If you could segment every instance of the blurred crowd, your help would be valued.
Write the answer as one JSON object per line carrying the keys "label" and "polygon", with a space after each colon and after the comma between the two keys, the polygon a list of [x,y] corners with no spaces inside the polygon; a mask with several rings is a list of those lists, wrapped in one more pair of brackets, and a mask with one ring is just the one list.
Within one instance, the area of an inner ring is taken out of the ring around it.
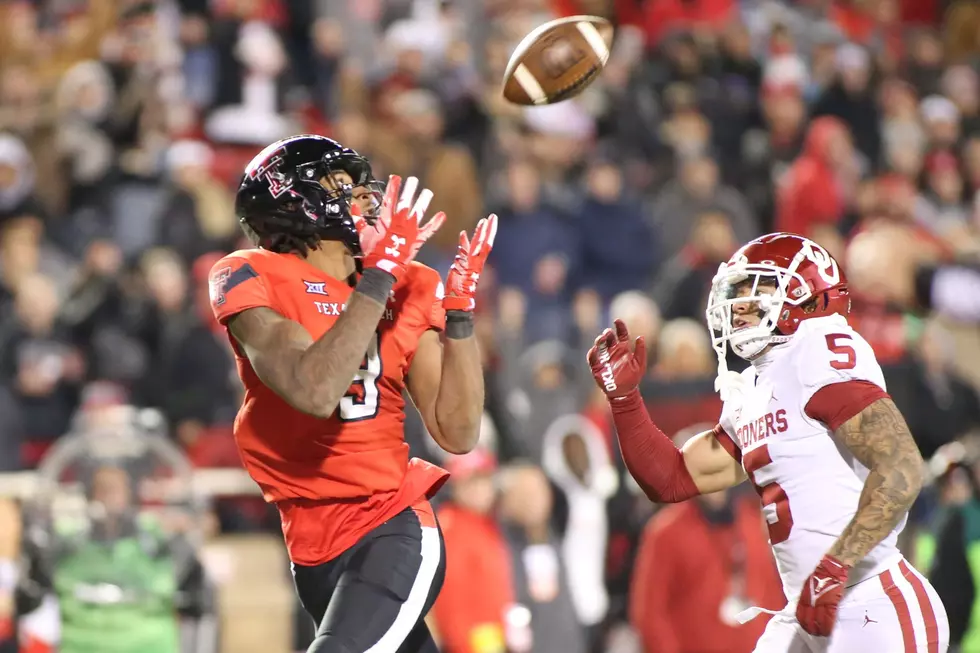
{"label": "blurred crowd", "polygon": [[[586,346],[614,315],[654,345],[643,393],[656,423],[679,441],[716,421],[721,406],[713,387],[716,363],[702,316],[711,275],[743,242],[772,230],[796,231],[817,241],[841,261],[852,286],[854,326],[870,341],[937,482],[915,509],[905,546],[941,590],[962,651],[980,651],[980,622],[970,618],[980,592],[980,493],[974,470],[980,426],[980,6],[966,0],[6,0],[0,2],[0,472],[27,469],[88,410],[121,403],[159,408],[175,440],[198,466],[238,466],[230,431],[241,393],[226,338],[210,313],[205,280],[212,262],[244,244],[232,207],[243,165],[266,143],[298,132],[327,134],[370,158],[378,177],[418,175],[449,220],[419,257],[445,274],[460,232],[491,211],[501,219],[477,311],[488,390],[481,449],[463,458],[444,460],[411,414],[405,432],[416,454],[445,464],[455,474],[440,508],[450,568],[432,624],[448,653],[748,652],[764,624],[735,625],[733,614],[749,604],[777,608],[784,602],[751,488],[656,510],[625,474],[604,402],[597,396],[583,358]],[[505,103],[499,86],[510,52],[526,32],[554,15],[603,14],[618,26],[610,60],[599,80],[575,101],[527,109]],[[278,528],[269,512],[244,500],[219,504],[220,528],[227,532]],[[8,590],[0,559],[0,640]]]}

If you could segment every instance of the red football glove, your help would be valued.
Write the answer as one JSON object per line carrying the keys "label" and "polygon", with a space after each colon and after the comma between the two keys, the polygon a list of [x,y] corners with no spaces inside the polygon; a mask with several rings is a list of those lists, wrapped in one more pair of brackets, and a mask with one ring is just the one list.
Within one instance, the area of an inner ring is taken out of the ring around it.
{"label": "red football glove", "polygon": [[804,583],[796,610],[796,617],[802,628],[811,635],[826,637],[830,635],[834,627],[838,610],[850,568],[829,555],[825,555],[814,571]]}
{"label": "red football glove", "polygon": [[588,353],[588,360],[592,373],[597,384],[610,400],[625,396],[638,387],[647,370],[647,356],[644,340],[642,336],[636,338],[635,345],[631,347],[630,338],[627,327],[623,321],[618,319],[614,321],[616,331],[607,328],[595,341],[594,345]]}
{"label": "red football glove", "polygon": [[365,224],[358,228],[362,239],[362,249],[366,243],[370,249],[364,253],[363,264],[365,269],[374,267],[387,271],[397,278],[416,255],[421,247],[439,228],[446,219],[445,213],[440,212],[433,216],[423,227],[420,223],[432,197],[432,192],[424,188],[412,204],[418,184],[417,177],[407,178],[399,200],[395,203],[402,183],[400,177],[392,175],[389,179],[379,218],[373,227],[380,233],[380,237],[370,233],[372,226]]}
{"label": "red football glove", "polygon": [[464,231],[460,232],[457,254],[448,274],[446,282],[446,294],[443,300],[443,309],[447,310],[473,311],[475,304],[475,296],[477,284],[493,245],[497,229],[497,215],[491,214],[487,218],[480,220],[475,229],[472,242]]}
{"label": "red football glove", "polygon": [[358,234],[361,248],[361,257],[373,251],[383,234],[379,227],[379,221],[374,223],[369,223],[362,215],[360,208],[357,204],[351,204],[350,211],[354,224]]}

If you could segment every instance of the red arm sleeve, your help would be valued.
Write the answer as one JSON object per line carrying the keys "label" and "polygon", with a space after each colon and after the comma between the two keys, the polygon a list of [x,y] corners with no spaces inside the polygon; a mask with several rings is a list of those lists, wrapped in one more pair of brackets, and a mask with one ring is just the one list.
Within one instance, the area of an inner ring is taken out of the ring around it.
{"label": "red arm sleeve", "polygon": [[626,466],[646,495],[655,502],[675,503],[697,496],[699,492],[686,466],[681,452],[666,435],[653,424],[639,391],[635,390],[629,394],[610,402],[618,438]]}
{"label": "red arm sleeve", "polygon": [[641,540],[630,585],[629,621],[639,635],[642,643],[642,650],[646,653],[680,653],[680,646],[669,613],[671,585],[668,575],[675,567],[672,563],[669,542],[663,529],[658,527],[657,516],[646,529]]}
{"label": "red arm sleeve", "polygon": [[851,418],[859,413],[876,400],[890,396],[881,388],[872,382],[860,380],[850,380],[824,386],[817,391],[806,404],[805,411],[808,416],[827,425],[830,430],[834,431]]}
{"label": "red arm sleeve", "polygon": [[247,309],[262,306],[276,308],[264,280],[251,261],[237,256],[230,256],[222,259],[213,266],[209,275],[209,292],[211,306],[216,319],[223,325],[233,316]]}

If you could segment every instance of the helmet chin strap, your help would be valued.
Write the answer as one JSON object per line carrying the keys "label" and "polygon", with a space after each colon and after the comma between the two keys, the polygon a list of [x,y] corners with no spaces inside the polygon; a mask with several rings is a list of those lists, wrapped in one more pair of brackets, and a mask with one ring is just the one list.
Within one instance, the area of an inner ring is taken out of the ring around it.
{"label": "helmet chin strap", "polygon": [[744,381],[741,374],[728,369],[726,355],[727,347],[721,351],[717,351],[718,365],[718,371],[714,386],[715,391],[718,392],[722,401],[729,401],[742,392]]}
{"label": "helmet chin strap", "polygon": [[744,386],[744,380],[740,373],[728,370],[724,357],[720,357],[718,376],[716,377],[714,387],[719,394],[722,401],[728,401],[733,399],[742,393]]}
{"label": "helmet chin strap", "polygon": [[[723,401],[729,401],[743,392],[745,383],[742,374],[729,370],[727,365],[726,352],[718,352],[718,373],[714,386]],[[764,354],[769,346],[783,344],[789,341],[792,337],[779,334],[774,327],[768,336],[761,336],[748,340],[766,340],[756,353],[743,357],[729,340],[729,344],[735,353],[751,363]],[[767,311],[760,307],[756,313],[760,320],[760,324],[767,318]]]}

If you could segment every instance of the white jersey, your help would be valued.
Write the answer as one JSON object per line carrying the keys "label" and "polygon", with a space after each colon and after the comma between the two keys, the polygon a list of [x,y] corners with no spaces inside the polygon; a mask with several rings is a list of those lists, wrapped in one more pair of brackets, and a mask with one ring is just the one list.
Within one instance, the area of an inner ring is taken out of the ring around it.
{"label": "white jersey", "polygon": [[[807,415],[806,408],[814,394],[824,387],[847,382],[858,382],[835,390],[848,389],[851,395],[884,394],[885,379],[869,344],[838,315],[804,320],[790,342],[776,347],[742,373],[742,389],[724,404],[720,424],[735,444],[734,451],[762,499],[770,540],[787,598],[792,601],[799,595],[803,584],[855,515],[868,470],[836,440],[827,424]],[[905,524],[904,520],[850,572],[849,586],[879,573],[901,558],[895,542]]]}

